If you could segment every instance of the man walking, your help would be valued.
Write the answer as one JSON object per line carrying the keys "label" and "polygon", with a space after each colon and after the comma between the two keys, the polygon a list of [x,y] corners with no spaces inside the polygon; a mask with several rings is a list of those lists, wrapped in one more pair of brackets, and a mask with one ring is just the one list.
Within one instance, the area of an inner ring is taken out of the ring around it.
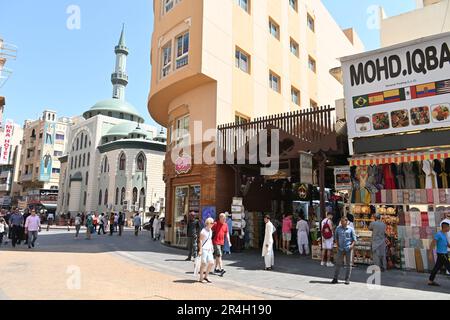
{"label": "man walking", "polygon": [[194,260],[197,256],[198,246],[198,236],[200,229],[200,225],[199,221],[195,218],[195,212],[191,211],[189,214],[188,218],[187,231],[187,241],[188,257],[185,261],[191,261],[192,255],[194,256]]}
{"label": "man walking", "polygon": [[28,236],[28,248],[34,247],[38,236],[38,232],[42,231],[41,230],[40,218],[36,215],[36,211],[34,209],[31,211],[31,215],[27,217],[25,224],[25,232]]}
{"label": "man walking", "polygon": [[372,232],[372,248],[373,260],[374,264],[378,266],[383,271],[387,270],[386,249],[386,225],[381,220],[381,215],[376,213],[374,222],[370,223],[369,228]]}
{"label": "man walking", "polygon": [[292,237],[292,230],[293,224],[292,219],[292,215],[291,213],[287,213],[283,219],[282,224],[282,250],[285,254],[290,255],[292,255],[292,252],[290,250],[290,245]]}
{"label": "man walking", "polygon": [[121,212],[120,212],[117,218],[117,223],[119,230],[119,236],[122,236],[122,234],[125,222],[125,218],[123,213]]}
{"label": "man walking", "polygon": [[214,254],[215,260],[215,268],[214,273],[220,274],[222,277],[226,271],[223,268],[223,263],[222,259],[223,255],[223,249],[225,238],[226,237],[229,242],[231,247],[230,235],[229,234],[228,225],[226,221],[226,216],[223,212],[219,216],[219,220],[214,224],[212,228],[214,236],[213,239]]}
{"label": "man walking", "polygon": [[351,266],[351,253],[355,244],[356,240],[356,235],[354,229],[348,226],[348,217],[341,217],[341,224],[336,230],[335,236],[338,250],[336,262],[335,271],[334,277],[331,284],[337,284],[341,268],[343,266],[344,256],[345,254],[345,258],[347,267],[345,278],[345,284],[348,285],[350,284]]}
{"label": "man walking", "polygon": [[104,213],[102,213],[98,219],[99,228],[98,231],[98,235],[102,234],[101,233],[101,231],[103,235],[107,232],[105,232],[104,215]]}
{"label": "man walking", "polygon": [[53,213],[51,211],[47,216],[47,233],[49,230],[51,225],[52,227],[54,220],[54,218],[55,218]]}
{"label": "man walking", "polygon": [[155,216],[155,218],[153,222],[153,239],[155,242],[158,238],[159,241],[160,229],[161,222],[158,216]]}
{"label": "man walking", "polygon": [[333,232],[333,225],[332,221],[333,217],[333,214],[329,212],[327,215],[327,218],[324,219],[321,224],[322,251],[322,258],[321,265],[323,266],[326,264],[327,267],[332,267],[335,265],[331,261],[333,250],[334,243]]}
{"label": "man walking", "polygon": [[91,240],[91,235],[94,231],[94,227],[92,214],[88,214],[86,218],[86,230],[87,228],[86,235],[87,235],[86,240]]}
{"label": "man walking", "polygon": [[18,242],[20,245],[21,235],[21,229],[24,222],[24,219],[21,213],[17,210],[15,210],[11,216],[9,221],[9,225],[11,229],[12,246],[15,247]]}
{"label": "man walking", "polygon": [[273,238],[273,234],[276,230],[272,223],[271,224],[271,219],[269,215],[264,216],[265,228],[265,235],[263,244],[262,255],[264,257],[265,263],[265,271],[269,271],[273,270],[274,262],[274,255],[273,246],[274,242]]}
{"label": "man walking", "polygon": [[112,211],[110,214],[109,220],[110,232],[110,236],[113,236],[114,231],[115,227],[115,215]]}
{"label": "man walking", "polygon": [[298,248],[300,255],[309,255],[309,227],[308,223],[304,218],[303,212],[302,214],[301,212],[299,219],[296,226],[297,232],[297,236]]}
{"label": "man walking", "polygon": [[133,222],[135,229],[135,236],[138,236],[138,234],[141,224],[141,218],[139,214],[136,214],[133,220]]}
{"label": "man walking", "polygon": [[450,272],[450,264],[448,256],[448,248],[450,248],[450,245],[447,239],[447,234],[450,230],[450,224],[446,222],[442,222],[441,225],[442,230],[437,233],[436,234],[433,241],[432,240],[431,248],[434,248],[436,245],[437,260],[435,266],[430,275],[428,285],[433,286],[439,286],[439,284],[434,281],[437,274],[444,265],[448,272]]}
{"label": "man walking", "polygon": [[75,225],[76,233],[75,238],[78,238],[81,227],[82,222],[82,218],[80,214],[81,213],[78,213],[75,219]]}

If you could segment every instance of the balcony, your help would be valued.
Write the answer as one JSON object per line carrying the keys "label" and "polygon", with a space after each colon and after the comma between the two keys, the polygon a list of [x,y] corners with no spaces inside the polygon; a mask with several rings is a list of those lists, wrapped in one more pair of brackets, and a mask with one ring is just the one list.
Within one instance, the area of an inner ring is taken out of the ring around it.
{"label": "balcony", "polygon": [[119,83],[117,84],[127,85],[128,83],[128,76],[127,74],[122,72],[117,72],[119,73],[113,73],[111,76],[111,80],[113,83],[114,84]]}
{"label": "balcony", "polygon": [[9,184],[0,184],[0,192],[9,192],[10,190],[11,189]]}
{"label": "balcony", "polygon": [[11,172],[9,171],[2,171],[4,172],[0,173],[0,179],[9,179],[11,175]]}
{"label": "balcony", "polygon": [[24,181],[31,181],[33,177],[33,174],[29,173],[31,174],[26,174],[22,175],[21,180]]}

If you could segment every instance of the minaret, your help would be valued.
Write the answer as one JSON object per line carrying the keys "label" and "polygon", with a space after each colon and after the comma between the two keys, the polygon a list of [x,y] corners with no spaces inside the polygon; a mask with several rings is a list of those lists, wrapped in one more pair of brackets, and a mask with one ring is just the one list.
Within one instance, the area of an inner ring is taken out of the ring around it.
{"label": "minaret", "polygon": [[119,42],[115,48],[116,60],[115,72],[111,76],[111,81],[113,85],[113,98],[123,100],[125,100],[125,88],[128,83],[128,76],[126,70],[126,64],[127,58],[129,51],[125,43],[124,26],[123,26]]}

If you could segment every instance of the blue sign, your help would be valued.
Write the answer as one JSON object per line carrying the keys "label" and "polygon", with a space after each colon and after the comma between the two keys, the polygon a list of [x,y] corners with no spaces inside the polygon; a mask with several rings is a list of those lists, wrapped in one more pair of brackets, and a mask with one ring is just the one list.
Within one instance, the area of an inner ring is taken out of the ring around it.
{"label": "blue sign", "polygon": [[216,218],[216,207],[214,206],[207,206],[202,208],[202,221],[203,225],[207,218],[211,217],[212,218],[215,220]]}

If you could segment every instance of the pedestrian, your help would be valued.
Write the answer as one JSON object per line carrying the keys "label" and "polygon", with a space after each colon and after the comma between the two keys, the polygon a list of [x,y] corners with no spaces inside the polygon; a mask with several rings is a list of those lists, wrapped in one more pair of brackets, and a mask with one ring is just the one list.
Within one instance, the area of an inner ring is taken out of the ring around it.
{"label": "pedestrian", "polygon": [[195,212],[191,211],[188,216],[187,229],[187,244],[188,256],[186,260],[184,261],[191,261],[192,257],[196,258],[197,256],[198,246],[197,241],[198,243],[198,234],[200,229],[200,225],[199,221],[195,218]]}
{"label": "pedestrian", "polygon": [[21,236],[21,229],[24,222],[24,218],[21,213],[17,210],[15,211],[14,211],[10,218],[9,223],[9,225],[11,229],[12,247],[16,247],[16,244],[20,244]]}
{"label": "pedestrian", "polygon": [[[150,220],[149,222],[150,224],[150,229],[151,237],[153,240],[154,236],[154,232],[153,223],[155,219],[155,216],[157,215],[153,215]],[[189,239],[188,240],[189,242]]]}
{"label": "pedestrian", "polygon": [[215,222],[212,228],[213,234],[213,245],[215,261],[215,268],[213,272],[223,276],[226,271],[223,268],[223,259],[222,261],[223,253],[223,249],[225,238],[229,241],[231,247],[230,235],[227,222],[226,221],[226,216],[224,212],[219,215],[219,221]]}
{"label": "pedestrian", "polygon": [[69,211],[67,214],[66,224],[67,222],[67,231],[70,232],[71,220],[71,214]]}
{"label": "pedestrian", "polygon": [[339,275],[344,262],[344,254],[345,256],[346,264],[347,266],[345,278],[345,284],[348,285],[350,284],[350,277],[352,268],[351,263],[351,253],[353,249],[356,242],[356,235],[354,229],[348,226],[348,217],[341,217],[341,225],[337,227],[335,234],[338,252],[337,253],[337,258],[334,277],[331,284],[337,284]]}
{"label": "pedestrian", "polygon": [[153,222],[153,234],[154,232],[153,239],[154,241],[159,240],[160,228],[160,226],[161,222],[158,216],[155,216],[155,218]]}
{"label": "pedestrian", "polygon": [[92,214],[88,214],[86,218],[86,227],[87,231],[86,232],[86,240],[91,240],[91,235],[94,231],[93,217]]}
{"label": "pedestrian", "polygon": [[87,215],[83,212],[81,216],[81,224],[84,225],[86,216]]}
{"label": "pedestrian", "polygon": [[212,269],[214,264],[212,236],[212,227],[215,221],[211,218],[207,218],[205,222],[205,226],[202,230],[200,234],[200,238],[199,245],[198,254],[201,258],[200,277],[199,282],[204,283],[211,283],[211,281],[207,278]]}
{"label": "pedestrian", "polygon": [[[441,220],[441,227],[443,222],[444,224],[444,222],[449,224],[450,226],[450,211],[448,208],[445,214],[446,216],[442,222]],[[450,243],[450,232],[447,232],[446,234],[448,242]],[[450,247],[448,250],[448,253],[450,253]]]}
{"label": "pedestrian", "polygon": [[321,265],[323,266],[326,264],[327,267],[332,267],[335,265],[331,261],[332,256],[333,252],[334,243],[333,232],[333,224],[332,222],[333,214],[330,212],[327,213],[327,218],[324,219],[321,224],[322,251],[322,258]]}
{"label": "pedestrian", "polygon": [[265,263],[265,271],[269,271],[273,270],[274,262],[274,253],[273,246],[274,242],[273,237],[273,233],[277,231],[271,222],[271,218],[269,215],[265,215],[264,219],[265,227],[265,235],[263,244],[262,255],[264,257]]}
{"label": "pedestrian", "polygon": [[386,247],[386,224],[381,221],[381,215],[377,213],[375,216],[375,221],[370,223],[369,228],[372,232],[372,249],[373,263],[379,267],[383,271],[387,270]]}
{"label": "pedestrian", "polygon": [[104,233],[104,234],[108,232],[105,231],[109,229],[107,229],[108,227],[108,216],[107,214],[103,214],[102,221],[103,219],[103,227],[105,232]]}
{"label": "pedestrian", "polygon": [[292,255],[292,252],[290,250],[290,245],[292,237],[292,230],[293,224],[292,219],[292,215],[291,213],[287,213],[283,219],[282,224],[282,242],[283,240],[282,250],[285,254],[290,255]]}
{"label": "pedestrian", "polygon": [[[122,214],[120,211],[118,215],[118,213],[115,213],[114,218],[114,231],[116,232],[118,231],[119,223],[119,219],[121,219]],[[122,233],[118,234],[121,235],[121,234]],[[121,221],[122,223],[122,220]]]}
{"label": "pedestrian", "polygon": [[25,232],[28,236],[28,248],[34,247],[38,236],[38,232],[41,232],[41,225],[39,216],[36,215],[36,211],[34,209],[31,211],[31,215],[27,217],[25,224]]}
{"label": "pedestrian", "polygon": [[135,236],[138,236],[138,234],[141,224],[141,218],[139,214],[136,214],[133,220],[133,224],[135,228]]}
{"label": "pedestrian", "polygon": [[439,284],[434,281],[437,274],[444,265],[448,272],[450,272],[450,265],[448,253],[448,248],[450,248],[450,245],[447,238],[447,234],[450,230],[450,224],[447,222],[441,222],[441,230],[434,236],[434,240],[432,241],[431,248],[436,247],[437,259],[435,266],[430,275],[428,285],[433,286],[439,286]]}
{"label": "pedestrian", "polygon": [[104,213],[102,213],[98,218],[98,224],[99,226],[98,231],[98,235],[100,235],[102,231],[104,236],[105,232],[106,234],[105,230],[104,219]]}
{"label": "pedestrian", "polygon": [[296,225],[297,233],[297,239],[299,252],[301,255],[306,254],[304,255],[309,255],[309,226],[307,221],[305,220],[303,212],[300,213],[299,220]]}
{"label": "pedestrian", "polygon": [[3,238],[7,229],[7,224],[4,218],[2,216],[0,219],[0,245],[3,244]]}
{"label": "pedestrian", "polygon": [[[19,245],[22,239],[23,241],[24,239],[24,245],[27,245],[28,243],[28,236],[26,235],[24,225],[22,224],[20,228],[20,238]],[[30,210],[31,212],[31,209],[27,209],[29,210],[26,210],[23,216],[23,221],[25,224],[26,219],[31,215]]]}
{"label": "pedestrian", "polygon": [[98,220],[98,213],[95,213],[93,217],[93,232],[91,233],[95,233],[97,232]]}
{"label": "pedestrian", "polygon": [[[226,254],[230,255],[231,253],[231,242],[228,241],[228,237],[226,237],[225,240],[224,247],[223,252],[224,250],[224,254]],[[232,220],[231,215],[227,212],[226,211],[227,221],[226,219],[227,223],[229,232],[230,233],[232,229]]]}
{"label": "pedestrian", "polygon": [[165,217],[162,217],[160,220],[160,226],[159,235],[161,239],[162,242],[166,241],[165,240]]}
{"label": "pedestrian", "polygon": [[[119,214],[117,216],[117,223],[119,234],[119,236],[122,236],[123,228],[124,230],[125,220],[125,214],[121,212],[119,212]],[[116,229],[117,231],[117,226]]]}
{"label": "pedestrian", "polygon": [[75,238],[78,238],[82,223],[82,217],[80,213],[78,213],[75,219],[75,225],[76,233]]}
{"label": "pedestrian", "polygon": [[115,223],[115,215],[112,211],[109,218],[110,234],[110,236],[113,236],[115,225],[114,227]]}
{"label": "pedestrian", "polygon": [[55,217],[54,216],[53,212],[49,212],[51,213],[48,213],[47,218],[47,232],[49,231],[50,227],[51,226],[53,225]]}

